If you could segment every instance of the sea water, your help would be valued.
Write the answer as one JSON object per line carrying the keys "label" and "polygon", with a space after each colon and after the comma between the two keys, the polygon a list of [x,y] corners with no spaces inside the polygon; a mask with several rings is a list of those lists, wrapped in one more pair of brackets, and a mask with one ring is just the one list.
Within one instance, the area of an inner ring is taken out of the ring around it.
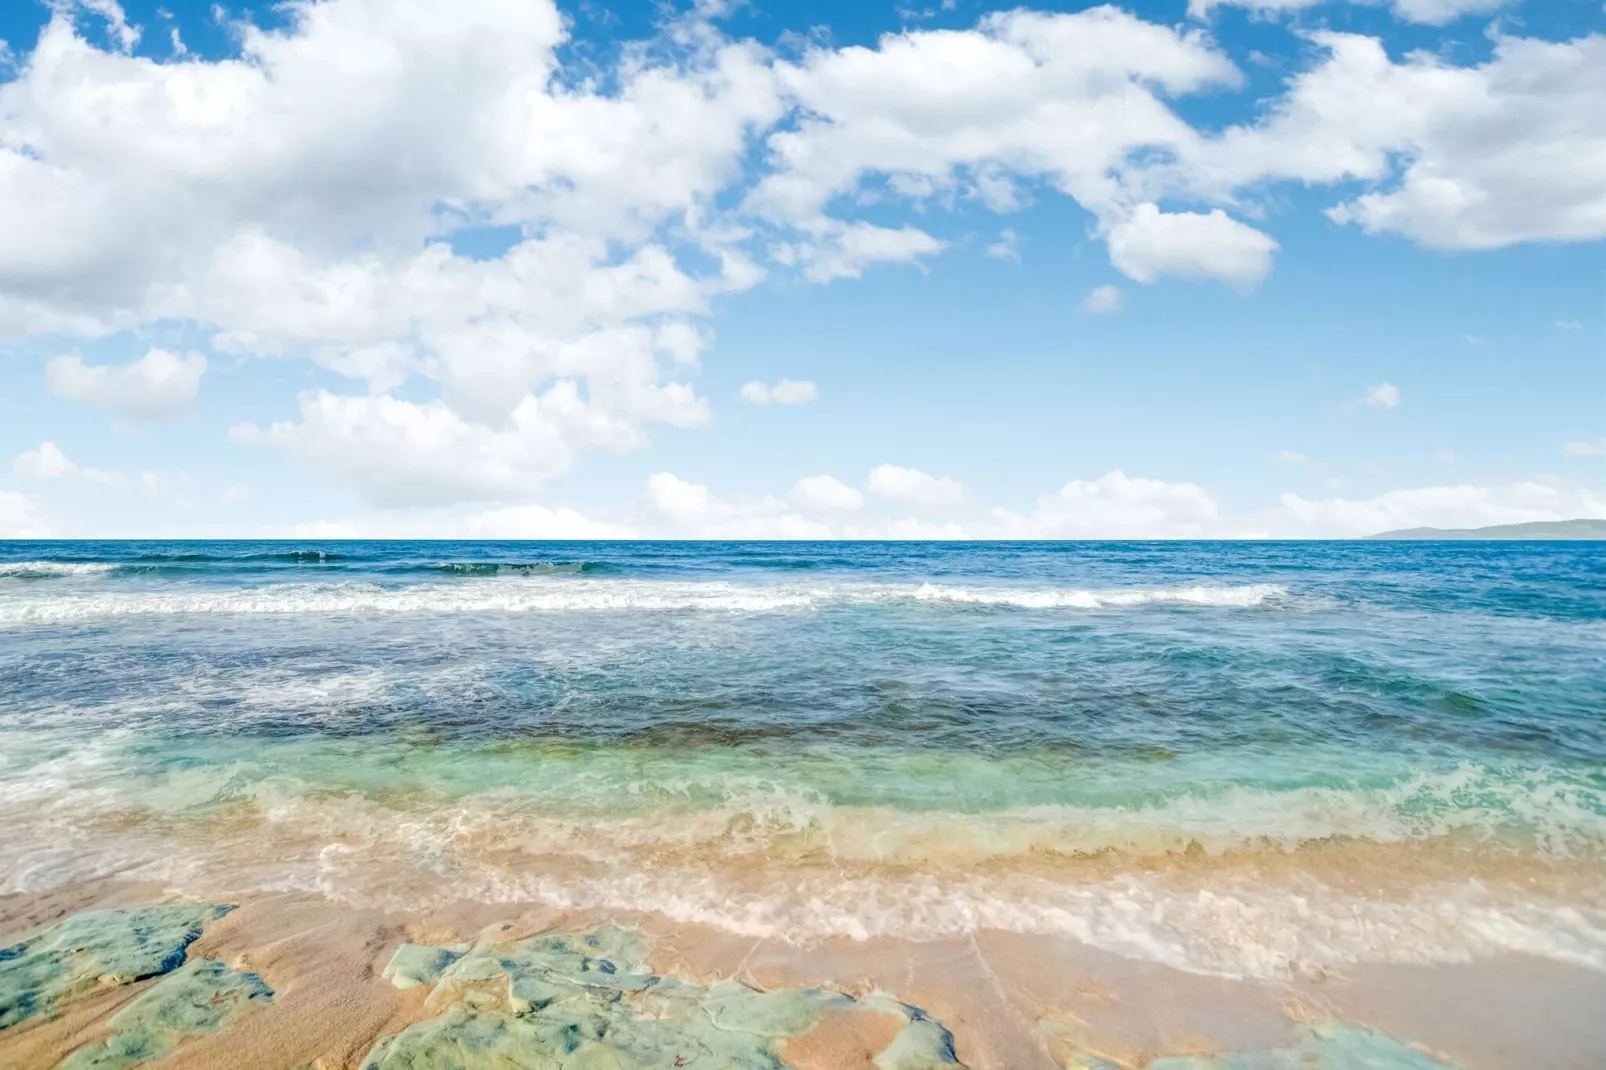
{"label": "sea water", "polygon": [[938,939],[989,928],[1068,935],[1107,950],[1204,973],[1277,978],[1369,961],[1460,962],[1517,950],[1606,971],[1606,543],[1073,543],[1063,544],[247,542],[0,543],[0,892],[39,891],[97,878],[155,881],[184,896],[297,890],[394,910],[471,900],[638,912],[803,943],[832,937]]}

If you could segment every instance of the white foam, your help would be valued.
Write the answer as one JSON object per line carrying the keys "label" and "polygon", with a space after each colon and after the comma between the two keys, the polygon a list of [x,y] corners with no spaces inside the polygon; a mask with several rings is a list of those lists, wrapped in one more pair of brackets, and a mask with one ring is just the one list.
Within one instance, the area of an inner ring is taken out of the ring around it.
{"label": "white foam", "polygon": [[[1511,878],[1511,845],[1492,843],[1498,863],[1477,880],[1401,872],[1387,889],[1329,885],[1293,851],[1271,867],[1252,852],[1352,835],[1383,843],[1453,837],[1512,819],[1509,807],[1522,802],[1587,866],[1602,858],[1600,799],[1542,777],[1507,783],[1471,766],[1371,791],[1238,789],[1212,798],[1182,798],[1150,809],[1042,807],[984,814],[909,813],[891,808],[833,807],[817,793],[756,777],[728,777],[720,806],[687,808],[708,784],[660,785],[665,792],[627,805],[609,780],[591,797],[569,785],[486,791],[454,799],[396,788],[369,796],[300,781],[302,762],[284,762],[285,774],[230,761],[144,775],[135,756],[138,733],[108,733],[71,749],[40,749],[0,758],[0,800],[9,820],[0,848],[0,891],[38,891],[105,874],[161,881],[188,895],[305,889],[364,906],[407,911],[464,900],[546,903],[566,908],[655,912],[749,936],[811,942],[834,937],[944,939],[989,929],[1067,937],[1110,951],[1200,973],[1273,978],[1319,973],[1359,962],[1459,962],[1519,951],[1606,972],[1606,896],[1584,883]],[[1131,853],[1126,871],[1111,875],[1110,865],[999,866],[1000,857],[1051,859],[1061,852],[1177,850],[1190,842],[1251,853],[1218,866],[1145,869]],[[1484,799],[1431,817],[1428,799]]]}
{"label": "white foam", "polygon": [[774,612],[816,609],[830,604],[911,602],[1006,606],[1034,609],[1128,607],[1159,604],[1252,608],[1287,593],[1278,585],[1219,586],[1097,591],[1090,590],[854,584],[820,585],[747,585],[719,582],[566,579],[531,577],[389,587],[368,583],[281,584],[234,590],[197,589],[12,597],[0,602],[0,623],[49,622],[138,615],[231,614],[469,613],[675,611]]}
{"label": "white foam", "polygon": [[115,564],[103,563],[84,563],[41,561],[29,561],[25,562],[0,562],[0,577],[33,579],[66,576],[101,574],[114,571],[119,567]]}
{"label": "white foam", "polygon": [[1072,608],[1091,609],[1159,604],[1238,607],[1255,607],[1287,594],[1286,588],[1278,585],[1216,586],[1200,585],[1175,588],[1096,590],[1085,589],[965,587],[938,586],[928,583],[917,589],[912,596],[920,601],[1033,608]]}

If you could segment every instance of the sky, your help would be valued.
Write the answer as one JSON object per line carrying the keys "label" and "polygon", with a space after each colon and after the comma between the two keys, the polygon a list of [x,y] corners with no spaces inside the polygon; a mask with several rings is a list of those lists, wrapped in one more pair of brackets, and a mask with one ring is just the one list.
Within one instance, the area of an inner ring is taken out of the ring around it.
{"label": "sky", "polygon": [[1115,6],[861,0],[295,0],[273,4],[4,0],[0,19],[0,537],[543,538],[1341,538],[1397,528],[1606,517],[1606,8],[1596,0],[1172,0]]}

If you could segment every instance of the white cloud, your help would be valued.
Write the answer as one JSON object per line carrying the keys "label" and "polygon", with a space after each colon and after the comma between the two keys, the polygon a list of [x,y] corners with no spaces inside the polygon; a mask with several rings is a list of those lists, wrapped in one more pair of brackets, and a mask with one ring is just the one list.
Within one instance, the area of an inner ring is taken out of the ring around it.
{"label": "white cloud", "polygon": [[[1270,183],[1361,184],[1331,213],[1336,220],[1448,250],[1606,237],[1606,118],[1600,110],[1606,34],[1554,42],[1496,34],[1489,59],[1465,67],[1424,52],[1393,58],[1376,38],[1318,31],[1315,55],[1252,120],[1218,133],[1195,129],[1174,110],[1180,97],[1243,86],[1244,78],[1204,29],[1159,25],[1107,6],[1066,14],[1018,10],[987,15],[970,29],[887,34],[872,47],[809,47],[795,61],[720,34],[706,5],[612,67],[565,66],[567,28],[553,0],[336,0],[290,5],[278,30],[231,23],[237,55],[166,62],[131,53],[138,32],[111,0],[52,5],[48,24],[0,90],[0,337],[101,336],[172,322],[196,330],[228,354],[310,360],[361,384],[304,398],[299,416],[258,434],[378,503],[523,502],[586,450],[640,448],[653,424],[699,426],[709,414],[689,381],[704,343],[698,324],[718,297],[759,283],[764,253],[814,282],[857,277],[874,264],[920,264],[945,248],[940,232],[884,218],[900,208],[1016,211],[1046,190],[1082,205],[1122,273],[1144,283],[1172,274],[1253,286],[1270,270],[1277,242],[1241,219],[1259,219]],[[132,365],[95,368],[69,357],[51,364],[52,388],[135,415],[174,416],[195,400],[205,358],[152,351]],[[448,238],[477,227],[501,228],[510,246],[487,259],[454,253]],[[1415,18],[1466,0],[1397,0]],[[850,217],[876,204],[877,223]]]}
{"label": "white cloud", "polygon": [[987,15],[970,31],[923,31],[884,35],[875,47],[813,48],[799,62],[776,65],[781,83],[804,109],[798,124],[770,135],[771,170],[750,194],[747,207],[768,219],[817,226],[835,199],[867,192],[881,197],[873,183],[885,179],[887,195],[925,202],[964,197],[1005,212],[1019,206],[1015,177],[1044,180],[1112,224],[1124,216],[1131,200],[1122,189],[1121,169],[1137,154],[1182,152],[1197,136],[1160,98],[1239,84],[1242,76],[1204,34],[1157,25],[1108,6],[1068,15],[1020,10]]}
{"label": "white cloud", "polygon": [[0,538],[13,539],[39,539],[52,537],[52,528],[35,498],[20,492],[0,491]]}
{"label": "white cloud", "polygon": [[[125,53],[132,51],[142,35],[140,29],[128,22],[124,10],[116,0],[75,0],[84,9],[100,17],[105,21],[107,34],[118,48]],[[68,0],[69,5],[74,0]]]}
{"label": "white cloud", "polygon": [[1456,459],[1454,452],[1448,449],[1441,449],[1436,451],[1432,455],[1432,459],[1437,462],[1444,463],[1453,463]]}
{"label": "white cloud", "polygon": [[939,477],[914,469],[887,464],[876,467],[869,474],[868,484],[872,492],[881,497],[914,505],[931,507],[955,505],[964,499],[964,488],[960,483],[947,476]]}
{"label": "white cloud", "polygon": [[1366,404],[1375,408],[1390,409],[1397,407],[1401,404],[1401,393],[1395,385],[1385,382],[1372,387],[1368,390],[1363,399]]}
{"label": "white cloud", "polygon": [[649,517],[647,525],[650,529],[683,537],[725,539],[820,539],[833,537],[832,528],[790,510],[784,503],[768,497],[754,500],[726,500],[715,496],[707,486],[690,482],[666,472],[652,475],[647,482],[645,504]]}
{"label": "white cloud", "polygon": [[1606,455],[1606,435],[1592,441],[1575,440],[1564,443],[1563,452],[1576,456],[1593,456]]}
{"label": "white cloud", "polygon": [[[1443,25],[1469,14],[1483,14],[1492,12],[1512,0],[1393,0],[1388,4],[1397,16],[1407,21],[1433,25]],[[1188,11],[1191,16],[1204,19],[1219,6],[1239,6],[1263,14],[1301,11],[1331,2],[1329,0],[1190,0]],[[1366,6],[1383,6],[1386,0],[1352,0]]]}
{"label": "white cloud", "polygon": [[947,244],[915,227],[888,228],[862,222],[844,223],[822,220],[805,227],[805,236],[795,242],[779,245],[773,253],[779,262],[800,267],[805,278],[815,283],[827,283],[840,278],[861,278],[865,268],[877,264],[915,263],[944,249]]}
{"label": "white cloud", "polygon": [[207,364],[205,357],[195,353],[181,355],[153,347],[140,359],[121,365],[88,366],[76,355],[58,357],[45,364],[46,385],[54,395],[106,408],[123,416],[150,419],[169,419],[183,414],[194,404]]}
{"label": "white cloud", "polygon": [[636,536],[628,526],[593,520],[571,509],[527,504],[488,510],[465,515],[433,510],[375,515],[343,520],[310,522],[269,530],[268,536],[313,539],[353,539],[368,538],[546,540],[628,539]]}
{"label": "white cloud", "polygon": [[1053,494],[1040,498],[1032,515],[1024,517],[999,511],[995,516],[1016,531],[1016,537],[1086,539],[1115,538],[1197,538],[1219,533],[1223,524],[1222,509],[1210,494],[1195,484],[1129,476],[1117,469],[1096,480],[1072,480]]}
{"label": "white cloud", "polygon": [[[435,500],[506,491],[506,471],[491,480],[401,448],[389,473],[368,461],[364,433],[383,439],[383,398],[413,375],[433,381],[452,416],[481,430],[458,430],[456,441],[530,437],[530,420],[512,415],[528,402],[544,408],[567,381],[585,401],[552,421],[560,441],[542,440],[543,457],[507,462],[522,474],[555,472],[582,448],[639,446],[651,421],[685,426],[706,421],[706,407],[676,375],[696,361],[693,327],[712,296],[753,285],[764,273],[741,248],[747,234],[714,217],[713,199],[739,176],[752,140],[783,108],[763,50],[687,30],[673,49],[631,53],[619,70],[591,81],[557,69],[564,22],[551,0],[468,0],[445,7],[425,0],[330,0],[290,6],[283,30],[233,23],[239,57],[166,63],[99,49],[78,33],[71,8],[58,6],[15,79],[0,85],[0,334],[106,333],[163,320],[196,323],[230,353],[306,357],[367,383],[369,427],[361,431],[356,397],[342,408],[354,442],[340,444],[326,424],[267,435],[319,463],[349,447],[355,454],[328,467],[373,499],[399,500],[408,464]],[[62,389],[166,415],[174,406],[76,363],[54,368]],[[507,253],[483,260],[453,254],[442,239],[462,227],[507,226],[516,237]],[[718,268],[694,274],[681,267],[677,246],[692,246]],[[840,255],[865,261],[878,251],[848,248]],[[323,400],[312,415],[331,417],[337,402]]]}
{"label": "white cloud", "polygon": [[1186,158],[1157,170],[1153,178],[1171,188],[1227,198],[1246,185],[1282,179],[1320,185],[1354,178],[1370,184],[1371,190],[1328,211],[1334,221],[1356,224],[1371,233],[1398,233],[1426,246],[1443,249],[1489,249],[1522,242],[1589,241],[1606,236],[1606,115],[1596,105],[1606,85],[1606,35],[1592,34],[1564,43],[1496,34],[1492,59],[1481,65],[1460,67],[1433,52],[1411,52],[1396,64],[1377,38],[1321,31],[1309,35],[1327,58],[1291,79],[1288,91],[1261,119],[1200,143]]}
{"label": "white cloud", "polygon": [[[440,400],[420,404],[387,396],[346,396],[320,391],[301,397],[299,421],[275,423],[264,432],[250,425],[234,428],[230,437],[241,443],[268,442],[289,448],[326,476],[354,485],[374,504],[391,507],[443,505],[461,501],[529,499],[544,481],[567,470],[578,445],[622,451],[639,445],[640,427],[628,419],[582,398],[572,380],[560,380],[540,395],[526,394],[502,426],[490,426],[465,419]],[[671,385],[644,399],[660,418],[689,427],[707,420],[706,406],[686,388]]]}
{"label": "white cloud", "polygon": [[1122,309],[1124,301],[1122,292],[1119,287],[1106,284],[1094,287],[1083,301],[1081,307],[1084,312],[1095,314],[1108,314],[1118,312]]}
{"label": "white cloud", "polygon": [[758,405],[791,405],[807,403],[816,400],[818,393],[816,384],[806,380],[793,380],[782,378],[773,387],[758,380],[747,382],[739,389],[738,396],[744,401]]}
{"label": "white cloud", "polygon": [[1563,330],[1577,330],[1581,329],[1582,323],[1572,320],[1557,320],[1556,327]]}
{"label": "white cloud", "polygon": [[1283,449],[1271,452],[1268,456],[1269,459],[1282,463],[1293,464],[1302,464],[1308,461],[1307,455],[1297,451]]}
{"label": "white cloud", "polygon": [[999,238],[986,246],[985,253],[989,258],[1016,261],[1020,261],[1019,237],[1015,230],[1006,228],[1000,232]]}
{"label": "white cloud", "polygon": [[1154,203],[1139,204],[1132,212],[1109,229],[1107,236],[1112,265],[1138,282],[1152,283],[1165,274],[1194,279],[1217,279],[1242,288],[1253,287],[1269,273],[1277,243],[1266,235],[1230,217],[1218,208],[1208,213],[1186,212],[1163,212]]}
{"label": "white cloud", "polygon": [[37,448],[20,452],[13,460],[12,468],[15,473],[26,478],[44,481],[63,479],[81,479],[96,483],[111,483],[123,481],[122,474],[82,466],[73,461],[53,442],[45,441]]}
{"label": "white cloud", "polygon": [[801,479],[795,484],[790,495],[791,504],[801,512],[809,515],[853,512],[862,508],[865,502],[864,495],[858,490],[843,483],[828,475],[819,475]]}
{"label": "white cloud", "polygon": [[1492,525],[1606,516],[1606,494],[1589,488],[1559,486],[1534,482],[1520,482],[1498,486],[1454,485],[1397,490],[1364,500],[1338,498],[1311,500],[1292,494],[1282,495],[1280,513],[1272,522],[1290,533],[1324,536],[1356,536],[1417,527],[1468,528]]}

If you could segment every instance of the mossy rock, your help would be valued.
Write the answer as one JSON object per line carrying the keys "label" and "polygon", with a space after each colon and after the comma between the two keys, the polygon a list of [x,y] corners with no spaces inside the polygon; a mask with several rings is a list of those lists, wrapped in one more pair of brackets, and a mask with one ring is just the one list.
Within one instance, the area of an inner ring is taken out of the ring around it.
{"label": "mossy rock", "polygon": [[182,904],[131,909],[92,910],[76,914],[17,944],[0,949],[0,1031],[35,1017],[53,1015],[62,1004],[98,988],[126,984],[172,972],[184,964],[188,947],[200,936],[205,925],[234,909],[221,904]]}
{"label": "mossy rock", "polygon": [[[881,1070],[930,1070],[958,1066],[951,1035],[935,1020],[888,997],[857,1001],[842,994],[813,989],[763,991],[732,980],[704,986],[653,974],[645,966],[645,947],[639,935],[613,928],[586,934],[540,936],[503,943],[505,930],[492,932],[443,968],[425,1005],[441,1013],[377,1043],[363,1063],[363,1070],[645,1070],[680,1066],[716,1070],[785,1070],[775,1048],[781,1040],[808,1033],[826,1013],[891,1013],[903,1016],[906,1026],[876,1061]],[[386,973],[403,988],[444,959],[414,945],[404,945]]]}

